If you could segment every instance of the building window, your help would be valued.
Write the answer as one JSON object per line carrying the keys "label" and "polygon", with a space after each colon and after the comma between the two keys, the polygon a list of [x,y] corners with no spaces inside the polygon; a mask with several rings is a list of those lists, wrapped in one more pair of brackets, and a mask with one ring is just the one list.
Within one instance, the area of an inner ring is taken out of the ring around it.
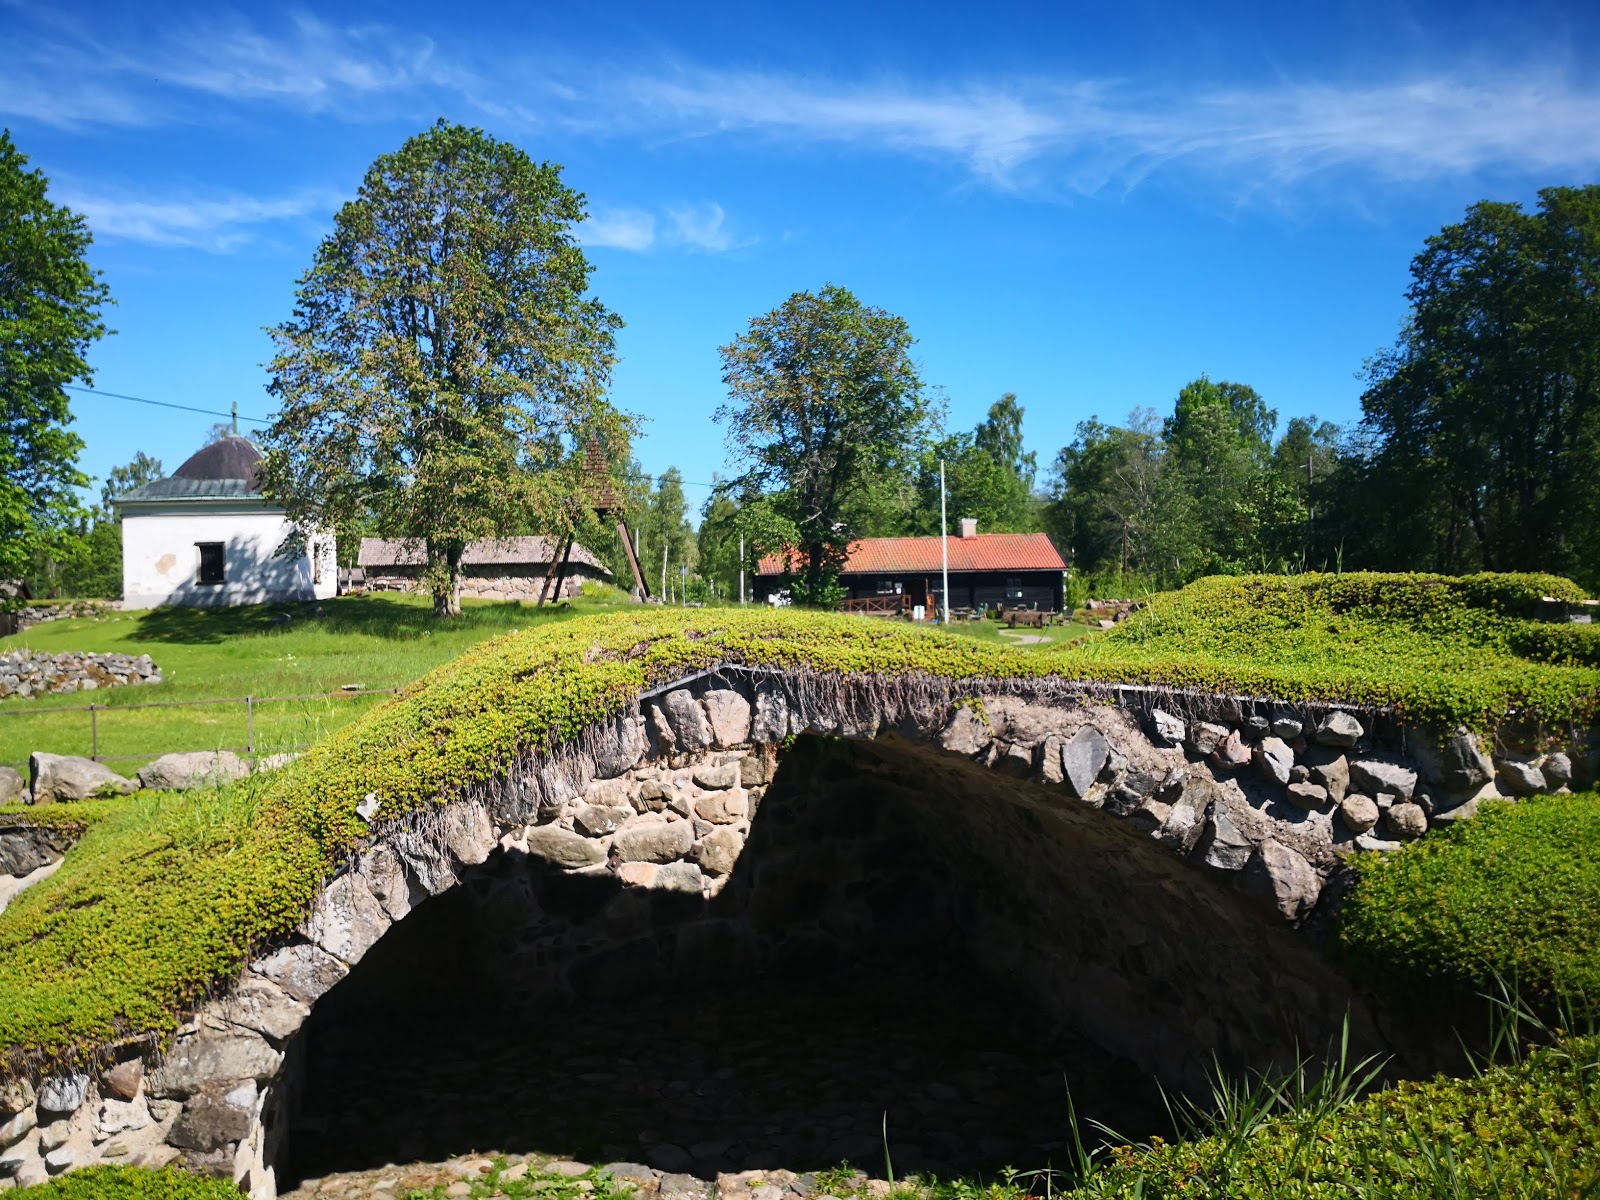
{"label": "building window", "polygon": [[1023,596],[1023,586],[1021,577],[1012,576],[1005,578],[1005,597],[1007,602],[1021,603]]}
{"label": "building window", "polygon": [[902,586],[900,582],[890,579],[878,579],[876,583],[876,594],[882,596],[901,594]]}
{"label": "building window", "polygon": [[217,542],[197,543],[200,559],[197,583],[201,585],[222,585],[225,581],[225,543]]}

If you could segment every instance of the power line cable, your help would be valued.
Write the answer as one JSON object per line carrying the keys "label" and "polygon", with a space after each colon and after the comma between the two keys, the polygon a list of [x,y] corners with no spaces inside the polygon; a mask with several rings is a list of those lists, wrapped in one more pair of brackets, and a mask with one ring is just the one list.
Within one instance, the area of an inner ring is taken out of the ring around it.
{"label": "power line cable", "polygon": [[[63,386],[68,390],[99,397],[112,398],[171,409],[247,421],[262,425],[269,424],[270,419],[229,412],[224,412],[101,390],[94,388],[68,384]],[[723,484],[679,479],[681,485],[715,489]],[[666,476],[647,476],[643,477],[655,483],[661,482]]]}
{"label": "power line cable", "polygon": [[231,418],[237,416],[241,419],[265,425],[270,419],[208,409],[99,390],[98,389],[76,385],[62,385],[68,390],[90,395],[112,398],[155,406],[209,415]]}

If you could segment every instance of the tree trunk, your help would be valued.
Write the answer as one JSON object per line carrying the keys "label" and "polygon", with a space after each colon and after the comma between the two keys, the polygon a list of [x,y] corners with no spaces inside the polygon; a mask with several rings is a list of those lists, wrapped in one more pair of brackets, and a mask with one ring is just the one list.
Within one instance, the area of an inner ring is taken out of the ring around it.
{"label": "tree trunk", "polygon": [[441,619],[459,616],[461,612],[461,596],[460,561],[465,548],[452,543],[440,544],[430,543],[428,547],[429,568],[428,575],[433,601],[434,616]]}

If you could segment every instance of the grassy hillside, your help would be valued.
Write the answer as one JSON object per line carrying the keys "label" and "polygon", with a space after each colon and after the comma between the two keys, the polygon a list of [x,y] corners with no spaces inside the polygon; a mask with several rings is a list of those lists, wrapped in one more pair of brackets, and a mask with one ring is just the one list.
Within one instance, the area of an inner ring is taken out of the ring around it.
{"label": "grassy hillside", "polygon": [[[0,763],[20,763],[34,750],[87,755],[91,751],[89,714],[54,711],[94,703],[108,709],[97,717],[101,755],[153,755],[168,751],[244,747],[247,736],[244,704],[134,710],[126,706],[159,702],[327,694],[355,684],[367,690],[404,686],[486,638],[627,604],[624,596],[609,588],[600,596],[540,609],[529,603],[466,601],[460,619],[437,622],[426,596],[389,593],[326,600],[321,617],[311,617],[311,605],[266,605],[217,610],[167,608],[49,622],[0,640],[0,652],[17,647],[47,652],[83,651],[151,656],[164,673],[162,685],[0,701]],[[374,698],[341,696],[256,707],[255,742],[270,751],[312,741],[372,709]],[[139,758],[110,765],[130,775],[147,759]]]}

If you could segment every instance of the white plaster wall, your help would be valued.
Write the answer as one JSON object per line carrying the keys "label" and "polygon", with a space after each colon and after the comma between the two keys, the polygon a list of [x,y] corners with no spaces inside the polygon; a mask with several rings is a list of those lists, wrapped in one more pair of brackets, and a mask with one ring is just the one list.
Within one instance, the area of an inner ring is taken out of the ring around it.
{"label": "white plaster wall", "polygon": [[[173,505],[154,510],[125,509],[122,523],[124,607],[148,608],[166,604],[217,606],[332,598],[336,591],[336,551],[332,535],[318,535],[311,540],[322,563],[319,580],[309,552],[292,558],[278,557],[275,552],[292,527],[281,512],[260,509],[223,511],[192,505]],[[225,543],[225,582],[220,585],[197,584],[200,542]]]}

